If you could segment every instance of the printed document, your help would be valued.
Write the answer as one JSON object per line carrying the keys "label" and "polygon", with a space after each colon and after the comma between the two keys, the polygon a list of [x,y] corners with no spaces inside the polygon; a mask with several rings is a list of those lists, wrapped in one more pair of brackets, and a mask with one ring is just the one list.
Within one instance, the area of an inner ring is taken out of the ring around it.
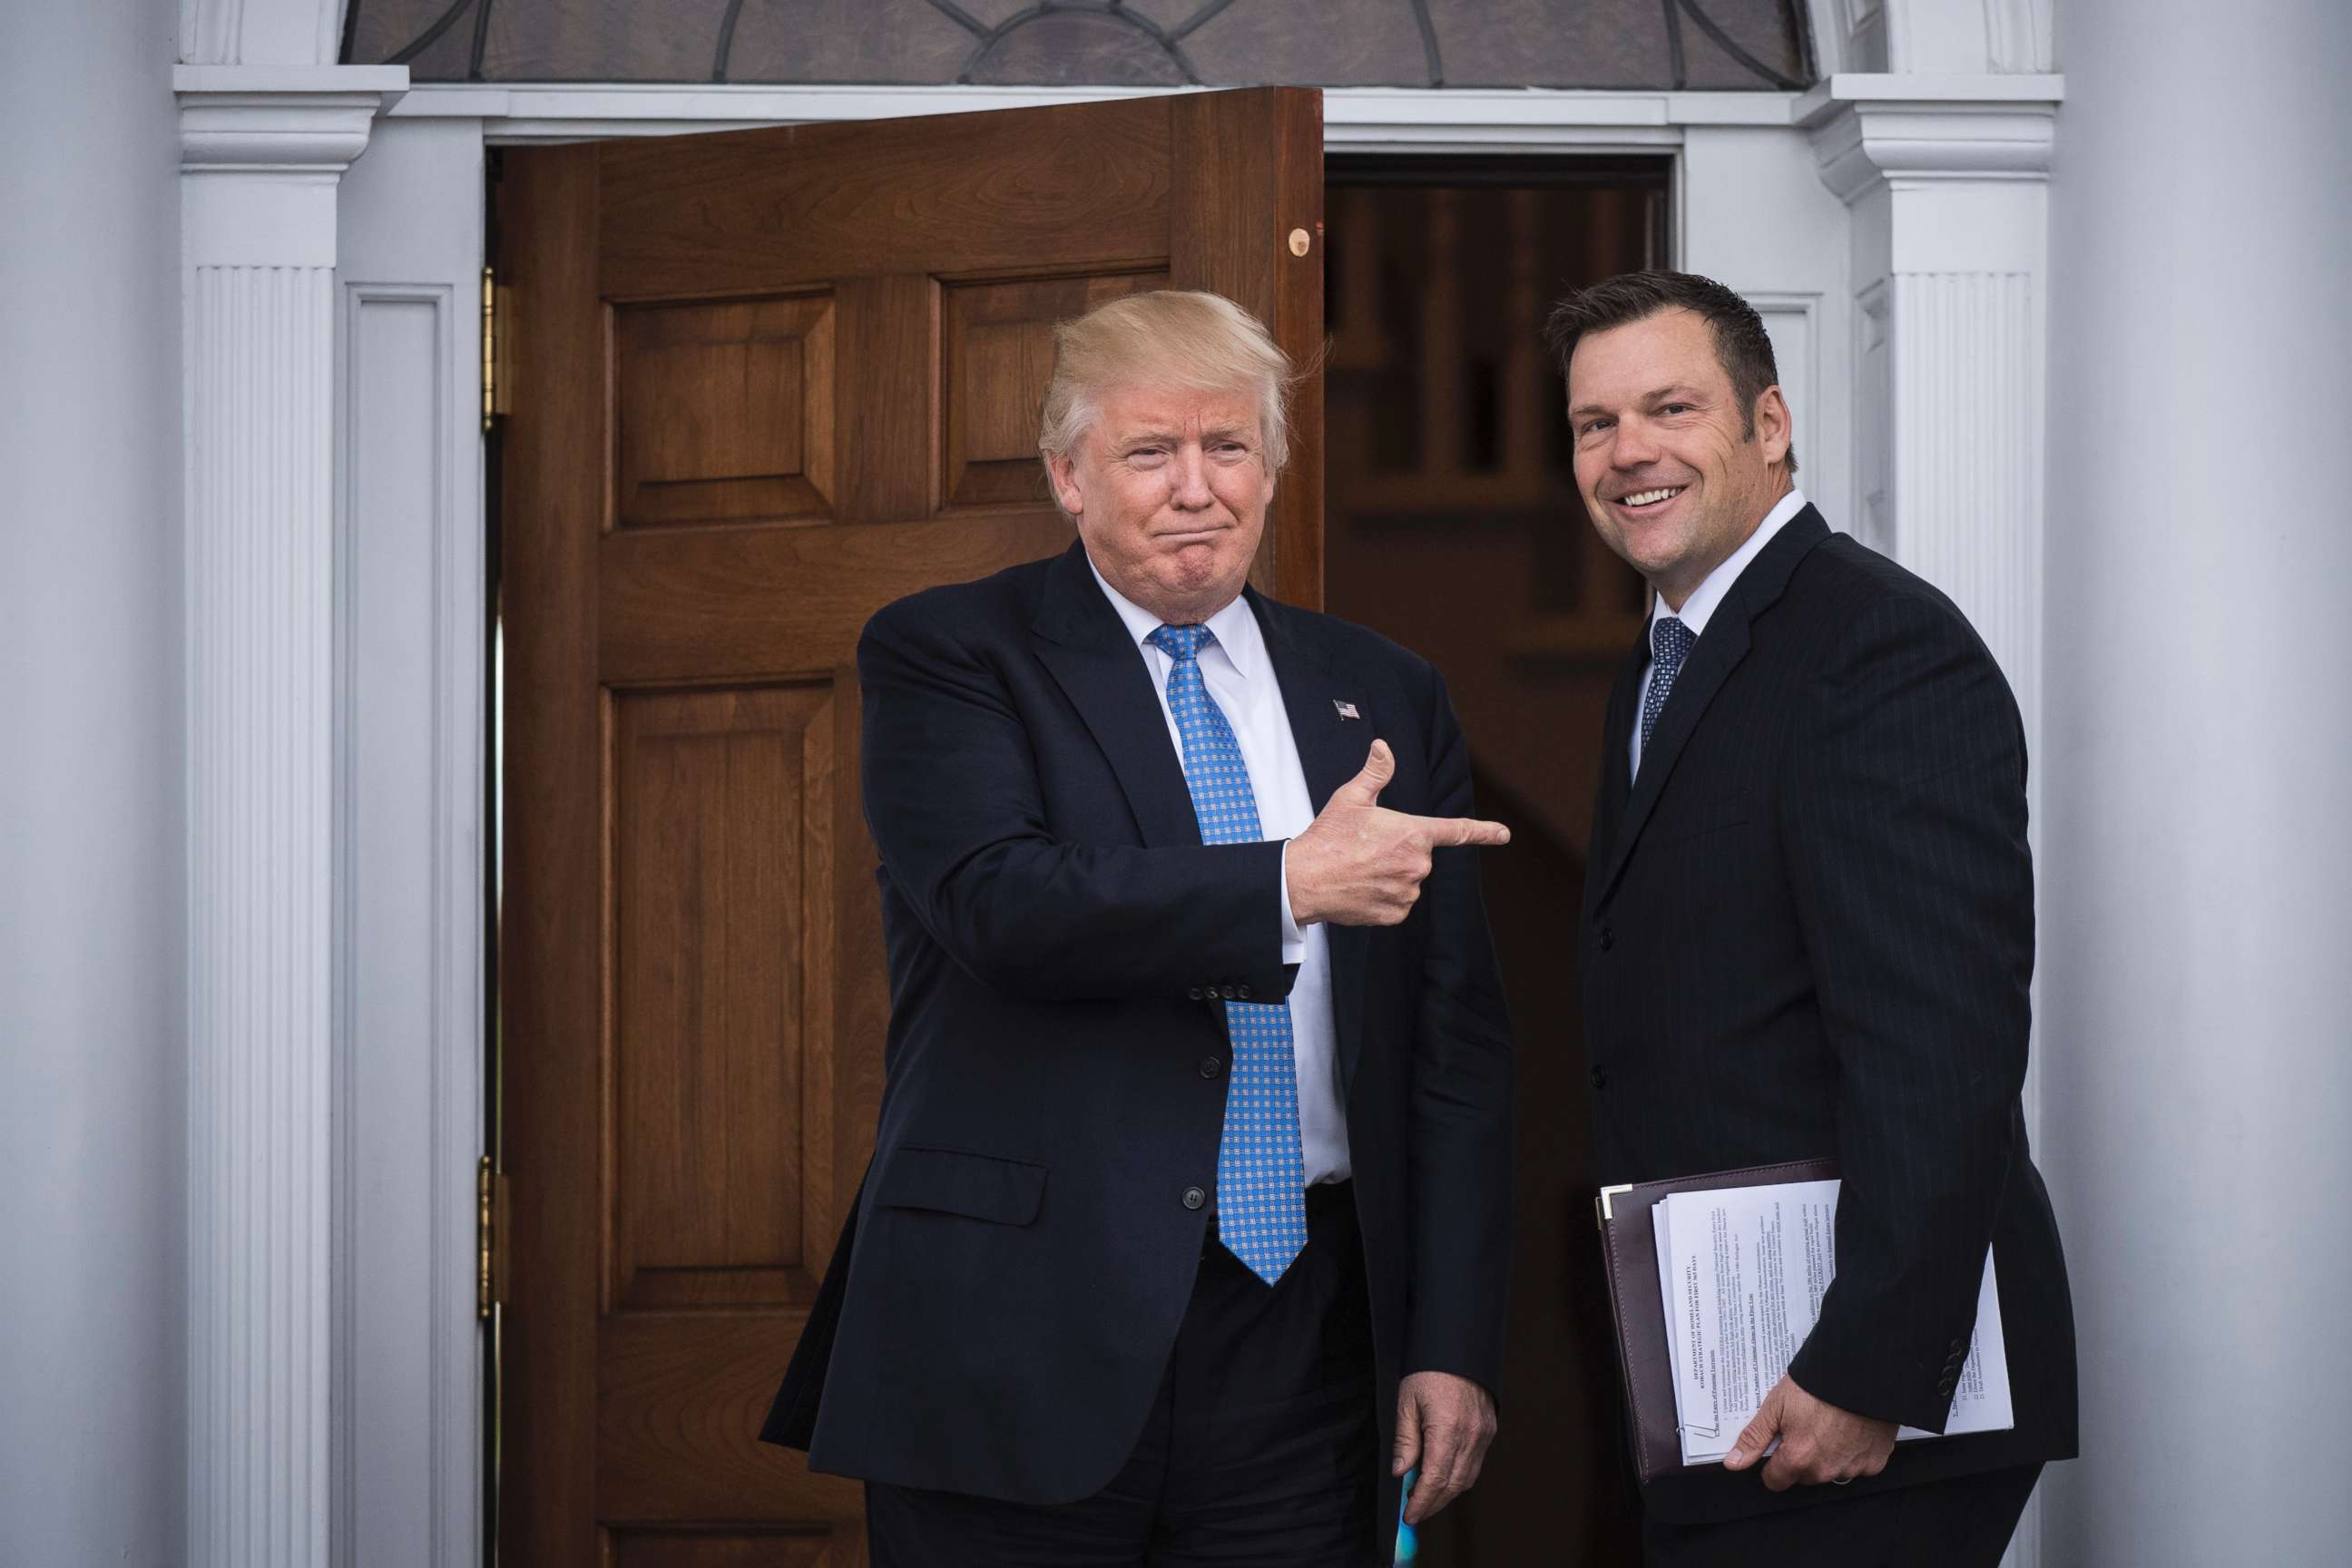
{"label": "printed document", "polygon": [[[1717,1461],[1727,1454],[1813,1328],[1835,1268],[1834,1216],[1841,1182],[1826,1180],[1671,1194],[1652,1210],[1684,1462],[1687,1465]],[[1993,1261],[1989,1249],[1981,1279],[1974,1336],[1958,1384],[1946,1435],[2009,1429],[2013,1415]],[[1900,1440],[1935,1436],[1908,1426],[1899,1429]]]}

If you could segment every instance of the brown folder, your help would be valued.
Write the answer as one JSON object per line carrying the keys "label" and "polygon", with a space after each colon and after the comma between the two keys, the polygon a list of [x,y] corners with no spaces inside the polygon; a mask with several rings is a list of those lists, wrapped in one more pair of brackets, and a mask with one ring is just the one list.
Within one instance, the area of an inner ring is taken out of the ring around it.
{"label": "brown folder", "polygon": [[1632,1453],[1638,1479],[1646,1492],[1655,1479],[1689,1468],[1712,1471],[1718,1465],[1683,1466],[1652,1209],[1662,1198],[1675,1193],[1837,1178],[1840,1171],[1834,1159],[1822,1158],[1601,1189],[1596,1202],[1621,1370],[1627,1403]]}

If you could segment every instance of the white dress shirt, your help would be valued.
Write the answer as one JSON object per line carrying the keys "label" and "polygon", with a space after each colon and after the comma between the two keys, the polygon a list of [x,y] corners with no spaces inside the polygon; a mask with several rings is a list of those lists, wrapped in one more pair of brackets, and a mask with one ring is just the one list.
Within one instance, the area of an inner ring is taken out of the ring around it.
{"label": "white dress shirt", "polygon": [[1654,658],[1645,669],[1635,700],[1630,745],[1630,776],[1638,777],[1642,747],[1640,715],[1644,705],[1654,668],[1654,628],[1659,618],[1670,616],[1681,621],[1696,639],[1748,564],[1765,548],[1774,535],[1808,504],[1801,490],[1793,489],[1771,509],[1748,539],[1694,590],[1678,611],[1666,606],[1662,596],[1654,595],[1650,625]]}
{"label": "white dress shirt", "polygon": [[[1237,598],[1205,622],[1214,639],[1198,656],[1203,684],[1233,731],[1248,773],[1265,839],[1286,841],[1305,830],[1316,816],[1283,699],[1259,624],[1244,598]],[[1327,931],[1321,924],[1300,928],[1293,916],[1287,893],[1286,876],[1270,893],[1280,908],[1283,963],[1299,965],[1289,998],[1305,1176],[1307,1184],[1348,1179],[1352,1170],[1339,1081]],[[1096,569],[1094,575],[1144,658],[1179,765],[1183,758],[1181,735],[1166,695],[1172,658],[1144,641],[1163,623],[1118,593]]]}

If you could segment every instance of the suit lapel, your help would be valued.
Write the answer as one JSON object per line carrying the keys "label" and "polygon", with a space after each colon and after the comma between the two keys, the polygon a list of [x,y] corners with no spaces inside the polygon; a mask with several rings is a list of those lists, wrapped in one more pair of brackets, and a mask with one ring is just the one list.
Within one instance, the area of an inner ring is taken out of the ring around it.
{"label": "suit lapel", "polygon": [[1601,888],[1601,877],[1613,862],[1612,848],[1619,838],[1631,784],[1629,751],[1634,710],[1642,676],[1649,660],[1649,622],[1645,620],[1639,641],[1628,653],[1615,679],[1606,710],[1600,783],[1591,837],[1587,847],[1588,874],[1583,904],[1587,919],[1595,911]]}
{"label": "suit lapel", "polygon": [[[1748,565],[1706,627],[1681,670],[1643,754],[1598,887],[1595,908],[1612,891],[1678,760],[1719,689],[1749,650],[1751,620],[1781,595],[1798,563],[1829,533],[1825,522],[1810,504],[1794,516]],[[1630,740],[1630,731],[1618,738],[1621,748]]]}
{"label": "suit lapel", "polygon": [[1112,766],[1146,847],[1157,848],[1202,843],[1193,804],[1143,656],[1093,577],[1081,544],[1074,544],[1050,569],[1034,631],[1039,653]]}
{"label": "suit lapel", "polygon": [[[1344,682],[1309,620],[1251,590],[1246,595],[1261,626],[1315,811],[1320,813],[1337,789],[1360,772],[1378,729],[1378,716],[1366,702],[1364,690]],[[1370,930],[1330,923],[1326,929],[1342,1090],[1352,1082],[1360,1043]],[[1342,716],[1340,704],[1349,705],[1359,716],[1352,720]]]}

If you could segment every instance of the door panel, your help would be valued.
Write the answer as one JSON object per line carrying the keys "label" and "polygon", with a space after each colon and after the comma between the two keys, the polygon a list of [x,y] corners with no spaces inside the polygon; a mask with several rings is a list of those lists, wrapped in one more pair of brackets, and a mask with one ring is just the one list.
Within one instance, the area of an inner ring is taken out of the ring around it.
{"label": "door panel", "polygon": [[[862,1563],[858,1489],[754,1439],[870,1153],[888,1013],[872,849],[858,810],[856,637],[868,616],[897,596],[1055,552],[1071,534],[1047,500],[1034,447],[1054,322],[1139,288],[1211,287],[1256,310],[1303,365],[1320,346],[1320,123],[1317,94],[1285,89],[509,152],[499,193],[501,263],[513,309],[513,403],[502,446],[507,743],[502,1062],[510,1223],[501,1485],[501,1553],[510,1564]],[[1319,384],[1310,376],[1297,396],[1294,454],[1255,574],[1261,587],[1310,606],[1321,602]]]}

